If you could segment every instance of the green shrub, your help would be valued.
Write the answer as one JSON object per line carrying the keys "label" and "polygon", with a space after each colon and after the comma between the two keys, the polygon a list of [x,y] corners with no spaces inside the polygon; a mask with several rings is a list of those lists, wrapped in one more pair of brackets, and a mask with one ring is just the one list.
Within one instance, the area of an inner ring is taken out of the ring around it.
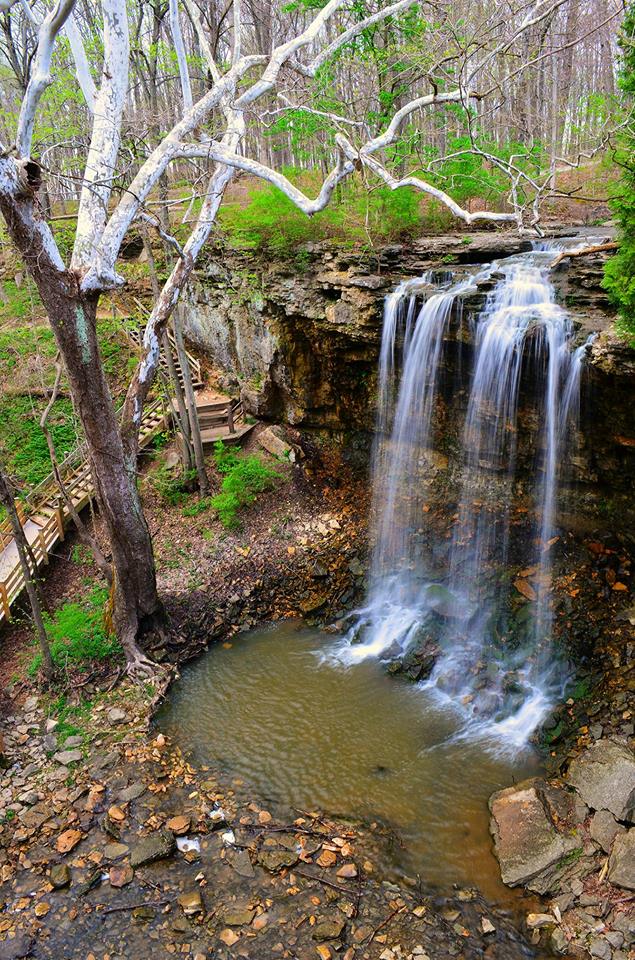
{"label": "green shrub", "polygon": [[[103,608],[108,596],[107,589],[97,588],[85,602],[67,602],[51,616],[45,614],[45,624],[54,665],[61,668],[91,660],[101,660],[121,654],[121,645],[116,637],[105,632],[103,620]],[[41,665],[41,653],[34,656],[28,668],[28,676],[35,676]]]}
{"label": "green shrub", "polygon": [[214,452],[214,456],[218,470],[223,476],[220,492],[211,499],[211,505],[215,510],[223,526],[229,529],[237,529],[240,525],[238,514],[243,508],[252,504],[257,498],[258,494],[274,486],[276,480],[281,479],[281,475],[256,455],[240,455],[225,448],[220,440]]}
{"label": "green shrub", "polygon": [[192,470],[179,472],[172,469],[163,463],[152,472],[149,479],[151,484],[162,499],[167,503],[173,506],[181,505],[186,500],[188,493],[188,485],[196,478],[196,471]]}
{"label": "green shrub", "polygon": [[183,509],[182,514],[185,517],[190,517],[197,516],[208,510],[212,505],[211,498],[205,497],[187,506]]}

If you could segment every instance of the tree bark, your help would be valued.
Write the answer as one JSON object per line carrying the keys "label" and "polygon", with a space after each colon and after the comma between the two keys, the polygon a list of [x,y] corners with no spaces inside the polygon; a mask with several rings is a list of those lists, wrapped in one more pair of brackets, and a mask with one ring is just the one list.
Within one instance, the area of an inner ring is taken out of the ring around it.
{"label": "tree bark", "polygon": [[0,501],[6,508],[10,521],[32,613],[42,657],[42,668],[45,678],[51,680],[54,674],[54,666],[42,614],[42,610],[36,586],[32,576],[28,558],[30,548],[16,509],[12,491],[3,467],[0,462]]}
{"label": "tree bark", "polygon": [[26,188],[6,189],[17,172],[10,167],[11,158],[0,159],[0,209],[13,241],[20,252],[46,309],[65,366],[74,403],[83,427],[98,498],[111,547],[113,567],[113,625],[125,651],[131,674],[152,670],[152,665],[137,644],[137,639],[164,622],[164,611],[158,596],[151,538],[142,510],[136,484],[136,453],[126,456],[99,350],[96,328],[97,295],[80,295],[78,274],[65,268],[56,252],[48,226],[34,214],[32,197],[39,185],[39,174],[31,170],[30,196]]}

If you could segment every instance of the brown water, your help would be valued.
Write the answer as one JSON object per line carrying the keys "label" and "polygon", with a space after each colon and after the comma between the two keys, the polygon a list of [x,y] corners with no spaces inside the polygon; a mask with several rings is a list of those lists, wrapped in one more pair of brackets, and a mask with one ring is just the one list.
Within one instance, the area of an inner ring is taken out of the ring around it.
{"label": "brown water", "polygon": [[260,800],[306,810],[319,809],[332,814],[380,821],[394,828],[404,845],[392,844],[377,867],[388,877],[419,874],[425,887],[448,893],[452,884],[477,886],[490,901],[509,904],[516,896],[501,884],[489,834],[487,800],[492,791],[539,772],[538,760],[530,752],[514,758],[493,755],[483,743],[452,739],[457,723],[420,687],[387,675],[381,664],[371,659],[346,668],[327,656],[342,640],[289,622],[244,634],[228,649],[217,646],[183,671],[158,719],[159,726],[198,762],[216,763],[243,779]]}

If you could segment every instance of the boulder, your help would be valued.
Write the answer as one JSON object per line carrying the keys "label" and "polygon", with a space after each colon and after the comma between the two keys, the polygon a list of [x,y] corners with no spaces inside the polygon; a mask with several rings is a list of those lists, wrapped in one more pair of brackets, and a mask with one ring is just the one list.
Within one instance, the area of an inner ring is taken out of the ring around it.
{"label": "boulder", "polygon": [[630,890],[635,890],[635,828],[625,833],[620,835],[615,838],[609,860],[608,878],[611,883]]}
{"label": "boulder", "polygon": [[494,839],[495,851],[500,865],[503,882],[510,886],[522,884],[537,892],[543,893],[550,889],[553,871],[563,859],[581,847],[581,841],[573,832],[560,833],[548,815],[540,793],[542,781],[535,779],[500,791],[492,795],[489,804],[491,813],[490,828]]}
{"label": "boulder", "polygon": [[625,828],[617,823],[611,812],[604,810],[600,810],[595,813],[592,818],[589,825],[589,832],[592,839],[601,846],[606,853],[610,852],[613,841],[617,833],[623,832]]}
{"label": "boulder", "polygon": [[631,822],[635,816],[635,755],[625,742],[613,739],[605,738],[594,742],[577,758],[571,764],[569,771],[569,782],[577,791],[586,804],[593,810],[608,810],[618,820]]}

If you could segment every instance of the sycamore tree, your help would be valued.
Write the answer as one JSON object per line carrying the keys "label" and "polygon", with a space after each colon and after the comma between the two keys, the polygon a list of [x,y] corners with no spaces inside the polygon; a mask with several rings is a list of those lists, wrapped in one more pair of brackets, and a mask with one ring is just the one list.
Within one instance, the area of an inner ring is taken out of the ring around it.
{"label": "sycamore tree", "polygon": [[[531,38],[544,38],[571,0],[494,0],[489,4],[465,0],[467,25],[442,2],[330,0],[304,0],[284,7],[233,0],[214,26],[195,0],[152,2],[151,14],[171,38],[168,54],[157,38],[144,50],[138,39],[139,5],[113,0],[85,4],[76,12],[73,0],[59,0],[49,7],[44,0],[0,0],[0,15],[26,24],[32,40],[13,130],[0,149],[0,210],[11,238],[38,289],[57,342],[86,441],[113,560],[113,622],[133,674],[142,675],[153,670],[140,645],[144,634],[163,627],[164,612],[157,590],[152,544],[136,485],[138,438],[143,408],[157,371],[161,336],[209,236],[230,181],[240,172],[273,184],[309,217],[328,206],[338,185],[355,176],[396,189],[409,187],[433,198],[466,223],[481,221],[509,223],[520,230],[537,219],[541,186],[516,157],[500,158],[471,139],[463,152],[475,152],[508,178],[510,191],[507,210],[470,212],[415,164],[408,170],[398,148],[404,130],[431,112],[453,107],[466,115],[470,129],[479,115],[485,121],[506,87],[544,57]],[[124,284],[116,266],[123,241],[138,220],[154,225],[177,253],[145,327],[142,353],[118,418],[105,375],[96,330],[96,313],[100,298]],[[79,170],[78,208],[71,255],[63,258],[40,200],[45,172],[34,148],[35,131],[45,95],[55,82],[55,49],[62,42],[71,53],[77,95],[81,90],[87,122],[84,136],[72,139],[73,169]],[[329,134],[328,171],[316,196],[309,197],[278,169],[259,132],[279,111],[317,118]],[[388,95],[381,89],[373,125],[357,115],[355,103],[365,97],[368,81],[355,64],[405,25],[403,34],[421,47],[419,68],[397,64]],[[184,243],[169,235],[169,219],[155,217],[148,208],[175,164],[182,175],[207,179],[199,209]],[[138,106],[140,78],[157,97],[157,56],[167,56],[179,79],[178,96],[171,99],[172,120],[165,127],[150,117],[142,148],[122,149]],[[310,91],[321,88],[330,64],[346,55],[349,82],[336,110],[314,105]]]}

